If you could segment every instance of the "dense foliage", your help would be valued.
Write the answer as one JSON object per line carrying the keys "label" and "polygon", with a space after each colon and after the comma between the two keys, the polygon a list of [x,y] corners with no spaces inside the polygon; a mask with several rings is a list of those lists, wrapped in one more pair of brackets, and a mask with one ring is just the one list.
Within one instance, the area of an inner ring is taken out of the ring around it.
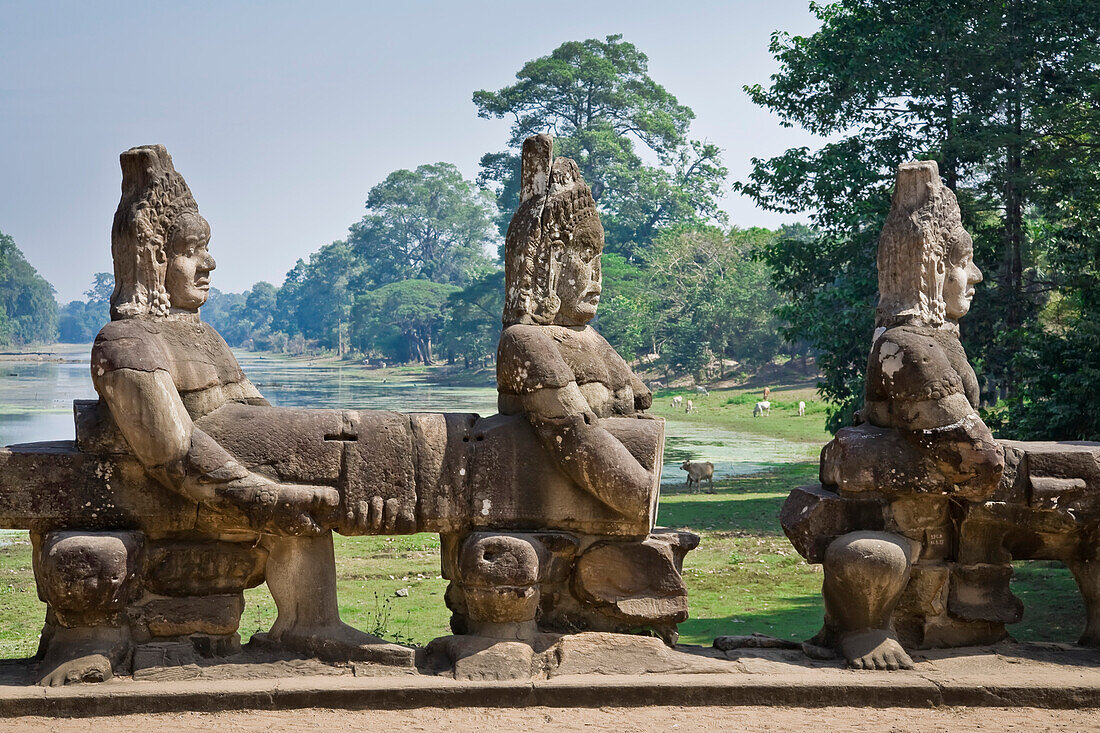
{"label": "dense foliage", "polygon": [[789,302],[783,312],[792,328],[821,352],[825,395],[837,403],[832,429],[848,421],[862,399],[862,374],[876,288],[874,263],[876,238],[888,208],[893,171],[899,162],[914,158],[936,158],[948,184],[957,190],[966,225],[975,238],[976,259],[988,278],[963,326],[963,340],[982,377],[983,398],[988,405],[1007,398],[1008,410],[998,412],[1003,434],[1054,437],[1100,436],[1079,418],[1054,419],[1071,414],[1082,393],[1068,391],[1088,379],[1082,362],[1053,367],[1058,379],[1039,365],[1072,352],[1088,362],[1100,352],[1086,349],[1078,325],[1092,319],[1089,293],[1095,290],[1095,213],[1097,88],[1100,5],[1089,0],[844,0],[830,5],[811,4],[823,26],[811,37],[775,33],[770,47],[781,67],[768,86],[747,87],[749,94],[783,121],[832,138],[822,149],[795,148],[769,160],[756,159],[749,180],[736,185],[766,208],[787,212],[810,211],[815,236],[781,237],[769,246],[765,258],[775,272],[775,285]]}
{"label": "dense foliage", "polygon": [[[688,139],[688,130],[695,113],[648,75],[648,57],[617,34],[603,40],[591,39],[564,43],[548,55],[526,63],[516,75],[517,83],[494,92],[479,90],[472,97],[481,118],[513,118],[508,150],[483,156],[481,181],[494,184],[500,214],[497,220],[502,234],[518,204],[519,150],[525,137],[546,131],[555,135],[555,154],[575,159],[601,210],[609,251],[625,253],[648,246],[663,227],[688,222],[725,221],[717,203],[727,175],[717,145]],[[643,154],[656,159],[657,166],[645,162]]]}
{"label": "dense foliage", "polygon": [[57,334],[58,316],[58,307],[53,295],[54,289],[26,260],[11,236],[0,233],[0,346],[23,345],[54,340]]}

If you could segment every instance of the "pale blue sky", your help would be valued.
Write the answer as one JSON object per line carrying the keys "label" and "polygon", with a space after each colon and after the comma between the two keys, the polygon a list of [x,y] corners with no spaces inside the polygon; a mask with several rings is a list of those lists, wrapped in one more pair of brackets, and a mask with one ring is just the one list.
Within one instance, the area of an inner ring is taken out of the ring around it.
{"label": "pale blue sky", "polygon": [[[397,2],[65,2],[0,0],[0,230],[13,236],[32,264],[57,288],[61,302],[79,297],[96,271],[110,270],[110,224],[119,195],[118,153],[136,144],[165,143],[213,229],[211,248],[219,264],[212,283],[224,291],[242,291],[261,278],[279,284],[295,260],[338,238],[362,215],[367,191],[394,169],[447,160],[474,178],[482,153],[504,149],[509,122],[480,120],[471,101],[472,91],[507,86],[525,61],[549,53],[562,42],[621,33],[649,56],[651,76],[697,112],[691,135],[720,144],[733,180],[748,173],[751,157],[772,156],[791,146],[816,144],[805,132],[782,128],[774,117],[750,104],[741,85],[766,81],[776,68],[766,49],[773,29],[809,34],[817,28],[805,0],[718,2]],[[723,202],[733,224],[771,226],[793,219],[757,210],[749,199],[729,195]]]}

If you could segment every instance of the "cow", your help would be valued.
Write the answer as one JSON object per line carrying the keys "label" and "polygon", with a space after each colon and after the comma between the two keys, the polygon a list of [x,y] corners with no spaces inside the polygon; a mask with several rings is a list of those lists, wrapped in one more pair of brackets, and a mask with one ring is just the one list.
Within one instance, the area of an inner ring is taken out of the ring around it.
{"label": "cow", "polygon": [[804,401],[800,401],[798,405],[798,417],[804,417],[805,415],[806,404]]}
{"label": "cow", "polygon": [[694,412],[695,406],[692,400],[688,399],[685,405],[685,413],[689,413]]}
{"label": "cow", "polygon": [[709,392],[705,386],[696,386],[696,393],[702,396],[709,396]]}
{"label": "cow", "polygon": [[687,471],[687,476],[686,485],[689,491],[693,482],[701,490],[701,479],[707,479],[709,488],[713,490],[713,479],[714,467],[711,462],[702,462],[684,461],[681,465],[681,469]]}
{"label": "cow", "polygon": [[766,415],[770,415],[771,402],[766,400],[755,403],[753,413],[753,417],[760,417]]}
{"label": "cow", "polygon": [[683,403],[683,397],[679,395],[672,397],[671,403],[671,407],[675,409],[681,407]]}

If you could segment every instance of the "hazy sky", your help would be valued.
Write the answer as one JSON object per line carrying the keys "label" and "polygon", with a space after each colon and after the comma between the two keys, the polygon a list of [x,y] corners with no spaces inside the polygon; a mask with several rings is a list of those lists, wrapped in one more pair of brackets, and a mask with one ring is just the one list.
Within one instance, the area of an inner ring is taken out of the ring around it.
{"label": "hazy sky", "polygon": [[[450,160],[472,179],[482,153],[504,149],[509,122],[478,119],[471,97],[474,90],[507,86],[525,61],[547,54],[563,42],[619,33],[648,55],[650,75],[697,113],[690,135],[720,144],[733,181],[747,174],[751,160],[815,141],[803,131],[782,128],[775,117],[751,105],[741,85],[766,81],[776,67],[766,50],[772,30],[809,34],[817,28],[804,0],[680,2],[355,2],[65,2],[0,0],[0,231],[13,236],[29,260],[57,289],[60,302],[80,297],[96,271],[110,271],[110,225],[119,197],[119,152],[138,144],[165,143],[213,229],[211,249],[219,264],[212,283],[224,291],[242,291],[259,279],[279,284],[295,261],[343,235],[362,215],[367,191],[393,170]],[[749,199],[730,195],[723,202],[733,224],[773,226],[792,218],[757,210]]]}

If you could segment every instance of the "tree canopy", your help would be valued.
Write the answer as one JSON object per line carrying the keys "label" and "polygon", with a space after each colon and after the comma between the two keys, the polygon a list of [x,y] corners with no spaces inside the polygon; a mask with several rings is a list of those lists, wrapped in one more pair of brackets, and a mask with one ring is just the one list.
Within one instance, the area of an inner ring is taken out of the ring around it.
{"label": "tree canopy", "polygon": [[[1067,140],[1081,145],[1083,132],[1094,122],[1100,6],[1087,0],[998,0],[844,0],[811,6],[822,22],[821,30],[807,38],[774,33],[770,47],[781,67],[768,86],[746,87],[753,100],[777,113],[783,122],[835,138],[819,149],[796,148],[770,159],[756,159],[748,180],[734,185],[768,209],[789,212],[810,211],[814,237],[782,237],[769,246],[766,258],[776,274],[776,285],[790,301],[784,313],[822,353],[826,395],[840,404],[831,424],[835,429],[849,419],[862,398],[861,376],[875,290],[875,242],[888,208],[893,171],[900,162],[914,158],[936,158],[947,183],[957,191],[966,225],[975,238],[976,258],[988,279],[963,327],[964,344],[983,372],[983,397],[990,403],[1021,388],[1017,355],[1025,334],[1035,328],[1051,292],[1064,286],[1051,249],[1058,250],[1057,237],[1035,225],[1042,219],[1044,188],[1067,191],[1066,181],[1082,176],[1059,162]],[[812,325],[813,319],[827,312],[835,323]]]}
{"label": "tree canopy", "polygon": [[353,255],[361,264],[363,282],[376,285],[418,278],[435,282],[461,285],[486,272],[490,264],[486,252],[495,241],[491,217],[492,201],[463,176],[452,163],[420,165],[415,171],[396,170],[369,192],[366,204],[367,212],[363,219],[351,227],[347,241]]}
{"label": "tree canopy", "polygon": [[[508,150],[483,156],[481,181],[495,184],[501,214],[497,222],[503,232],[518,203],[519,149],[527,136],[550,131],[555,137],[555,154],[575,159],[601,210],[611,251],[629,251],[634,247],[648,245],[661,228],[674,223],[725,220],[717,205],[727,173],[716,145],[687,138],[694,112],[648,75],[648,57],[617,34],[605,38],[563,43],[549,55],[527,62],[516,75],[517,82],[494,92],[480,89],[472,97],[481,118],[513,118]],[[642,152],[656,159],[657,165],[646,164]]]}
{"label": "tree canopy", "polygon": [[22,345],[53,341],[57,336],[58,310],[53,287],[28,263],[12,237],[0,232],[0,345]]}

